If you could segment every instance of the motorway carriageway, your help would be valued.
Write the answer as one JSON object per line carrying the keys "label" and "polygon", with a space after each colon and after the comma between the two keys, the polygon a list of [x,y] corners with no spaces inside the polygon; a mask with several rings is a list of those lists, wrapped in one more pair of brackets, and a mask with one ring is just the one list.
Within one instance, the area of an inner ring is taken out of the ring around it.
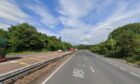
{"label": "motorway carriageway", "polygon": [[[132,72],[123,67],[121,67],[115,64],[108,62],[110,61],[106,61],[102,58],[95,55],[97,54],[93,54],[88,51],[79,51],[70,57],[61,65],[49,76],[41,83],[44,84],[140,84],[140,75],[139,75],[134,72]],[[140,69],[139,70],[140,72]]]}

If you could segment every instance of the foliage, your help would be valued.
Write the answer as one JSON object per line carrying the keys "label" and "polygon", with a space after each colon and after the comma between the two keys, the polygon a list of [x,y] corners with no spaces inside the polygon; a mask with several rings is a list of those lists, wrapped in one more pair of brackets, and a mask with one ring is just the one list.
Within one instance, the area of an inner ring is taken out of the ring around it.
{"label": "foliage", "polygon": [[12,26],[8,28],[8,31],[3,31],[5,30],[0,29],[0,37],[4,38],[8,40],[7,43],[7,51],[10,52],[15,52],[30,51],[38,51],[45,50],[54,51],[59,49],[70,48],[72,45],[68,43],[60,41],[62,40],[60,39],[59,39],[54,36],[48,36],[45,34],[38,32],[34,26],[30,25],[27,23],[21,23],[23,24],[14,25],[16,26],[10,25]]}
{"label": "foliage", "polygon": [[81,49],[89,49],[93,46],[91,45],[87,45],[82,44],[75,46],[76,48]]}
{"label": "foliage", "polygon": [[8,33],[5,31],[1,29],[0,30],[0,57],[5,57],[6,53],[5,47],[6,48],[7,47],[7,43]]}
{"label": "foliage", "polygon": [[104,54],[109,57],[121,58],[125,58],[127,61],[136,62],[134,61],[139,61],[140,59],[140,23],[132,23],[134,24],[129,24],[122,27],[117,28],[117,29],[112,32],[111,32],[109,36],[112,36],[108,38],[105,42],[95,45],[91,48],[91,51],[96,53],[103,54]]}

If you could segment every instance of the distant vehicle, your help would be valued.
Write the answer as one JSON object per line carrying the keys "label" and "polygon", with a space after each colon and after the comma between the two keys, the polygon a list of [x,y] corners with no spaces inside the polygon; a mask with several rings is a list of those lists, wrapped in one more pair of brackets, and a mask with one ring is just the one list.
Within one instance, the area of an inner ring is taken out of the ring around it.
{"label": "distant vehicle", "polygon": [[60,49],[57,51],[60,53],[63,51]]}
{"label": "distant vehicle", "polygon": [[78,50],[74,48],[70,48],[69,51],[76,51]]}

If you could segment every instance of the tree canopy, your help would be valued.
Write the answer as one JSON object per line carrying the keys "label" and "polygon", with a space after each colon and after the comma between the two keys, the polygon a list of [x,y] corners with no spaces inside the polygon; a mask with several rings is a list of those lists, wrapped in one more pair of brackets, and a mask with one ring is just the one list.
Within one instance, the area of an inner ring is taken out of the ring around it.
{"label": "tree canopy", "polygon": [[58,37],[53,36],[49,36],[45,34],[38,32],[34,26],[30,25],[27,23],[21,23],[23,24],[13,25],[15,26],[11,25],[12,26],[8,28],[8,31],[3,31],[5,30],[0,29],[0,39],[5,38],[3,39],[7,39],[7,51],[10,52],[15,52],[30,51],[38,51],[45,50],[54,51],[59,49],[63,49],[62,50],[70,48],[72,46],[71,44],[66,42],[62,42],[61,39],[56,38]]}
{"label": "tree canopy", "polygon": [[111,32],[109,36],[110,36],[111,34],[112,38],[110,37],[104,42],[93,46],[91,49],[91,51],[97,53],[101,54],[105,54],[105,55],[110,57],[125,58],[129,61],[135,62],[134,61],[140,60],[140,23],[134,23],[132,24],[128,24],[124,26],[118,28],[112,32]]}

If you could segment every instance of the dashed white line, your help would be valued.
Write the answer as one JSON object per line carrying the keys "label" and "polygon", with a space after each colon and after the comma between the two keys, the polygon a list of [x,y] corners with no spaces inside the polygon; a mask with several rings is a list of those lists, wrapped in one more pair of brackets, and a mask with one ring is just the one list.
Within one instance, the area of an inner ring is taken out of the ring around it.
{"label": "dashed white line", "polygon": [[107,63],[111,64],[113,63],[109,62]]}
{"label": "dashed white line", "polygon": [[86,62],[87,60],[87,58],[85,57]]}
{"label": "dashed white line", "polygon": [[118,65],[114,64],[113,65],[113,66],[118,67]]}
{"label": "dashed white line", "polygon": [[54,74],[58,71],[70,60],[75,54],[69,58],[61,65],[51,74],[48,78],[44,80],[41,84],[46,84],[49,79],[54,76]]}
{"label": "dashed white line", "polygon": [[119,67],[121,70],[126,71],[127,71],[125,68]]}
{"label": "dashed white line", "polygon": [[132,72],[128,72],[131,74],[135,76],[140,78],[140,75],[138,75]]}
{"label": "dashed white line", "polygon": [[93,71],[91,72],[96,72],[94,70],[90,65],[90,69]]}
{"label": "dashed white line", "polygon": [[[118,67],[118,68],[131,74],[132,75],[137,77],[140,78],[140,75],[135,74],[137,73],[132,72],[128,72],[127,69],[126,69],[122,67],[120,67],[117,65],[107,61],[108,60],[102,59],[101,60],[103,61],[114,66],[114,67]],[[91,70],[94,72],[93,68],[90,66]]]}

